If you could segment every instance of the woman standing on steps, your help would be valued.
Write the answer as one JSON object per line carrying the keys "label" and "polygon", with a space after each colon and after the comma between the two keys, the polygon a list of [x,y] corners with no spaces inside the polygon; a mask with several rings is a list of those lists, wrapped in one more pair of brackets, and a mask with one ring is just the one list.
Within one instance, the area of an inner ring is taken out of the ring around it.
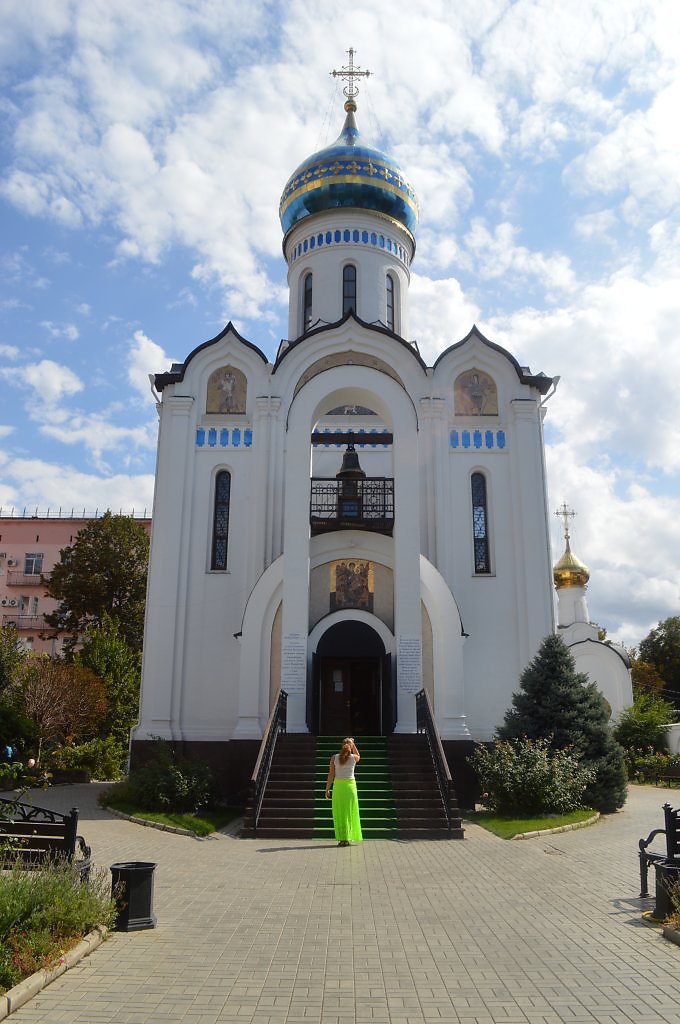
{"label": "woman standing on steps", "polygon": [[351,841],[358,842],[362,841],[362,835],[356,784],[354,776],[355,765],[360,761],[360,755],[353,738],[349,737],[343,740],[340,752],[331,757],[325,791],[326,800],[330,798],[332,786],[332,809],[335,834],[339,846],[349,846]]}

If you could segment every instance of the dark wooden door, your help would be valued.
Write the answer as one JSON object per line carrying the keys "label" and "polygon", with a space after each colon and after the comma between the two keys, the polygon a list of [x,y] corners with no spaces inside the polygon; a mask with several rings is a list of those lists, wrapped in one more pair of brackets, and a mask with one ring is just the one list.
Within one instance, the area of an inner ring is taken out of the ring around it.
{"label": "dark wooden door", "polygon": [[321,663],[320,684],[320,733],[328,735],[378,735],[381,730],[381,711],[380,658],[324,658]]}

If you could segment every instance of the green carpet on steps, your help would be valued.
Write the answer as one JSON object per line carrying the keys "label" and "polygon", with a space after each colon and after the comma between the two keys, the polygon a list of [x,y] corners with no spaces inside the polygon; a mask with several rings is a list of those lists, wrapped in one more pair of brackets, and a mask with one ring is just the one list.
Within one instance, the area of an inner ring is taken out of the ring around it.
{"label": "green carpet on steps", "polygon": [[[356,740],[361,759],[355,770],[363,839],[393,838],[398,834],[386,738],[362,736]],[[315,795],[314,826],[314,838],[334,838],[331,801],[325,799],[325,785],[331,755],[339,752],[342,737],[318,736],[317,742],[314,791]]]}

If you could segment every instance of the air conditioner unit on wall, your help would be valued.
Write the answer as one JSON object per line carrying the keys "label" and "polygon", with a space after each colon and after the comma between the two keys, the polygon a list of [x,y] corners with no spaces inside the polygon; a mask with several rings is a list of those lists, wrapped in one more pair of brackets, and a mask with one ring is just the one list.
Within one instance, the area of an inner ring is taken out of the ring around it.
{"label": "air conditioner unit on wall", "polygon": [[17,560],[12,558],[11,558],[7,560],[7,565],[11,567],[17,565]]}
{"label": "air conditioner unit on wall", "polygon": [[16,599],[10,599],[8,602],[9,605],[13,607],[17,606],[18,602]]}
{"label": "air conditioner unit on wall", "polygon": [[7,606],[8,604],[8,600],[7,598],[3,598],[0,602],[1,605],[3,606]]}
{"label": "air conditioner unit on wall", "polygon": [[6,552],[0,552],[0,559],[5,559],[6,557]]}

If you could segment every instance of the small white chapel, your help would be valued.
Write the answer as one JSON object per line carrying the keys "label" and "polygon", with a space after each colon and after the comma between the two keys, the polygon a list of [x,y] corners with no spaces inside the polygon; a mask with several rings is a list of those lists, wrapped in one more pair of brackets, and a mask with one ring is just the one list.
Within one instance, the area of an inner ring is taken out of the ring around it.
{"label": "small white chapel", "polygon": [[[428,366],[421,356],[409,325],[409,280],[416,249],[419,203],[414,188],[391,157],[363,141],[357,122],[357,78],[349,53],[344,123],[337,141],[304,160],[285,183],[279,209],[289,288],[288,334],[273,362],[229,323],[218,336],[193,348],[182,363],[154,376],[160,419],[139,723],[132,733],[133,754],[154,737],[167,738],[208,763],[250,772],[279,690],[287,692],[287,731],[315,735],[386,735],[416,731],[416,693],[426,691],[446,753],[491,739],[542,639],[556,629],[543,438],[544,402],[556,385],[551,375],[532,371],[474,327]],[[561,575],[559,588],[565,634],[591,656],[599,644],[590,631],[572,626],[585,611],[583,574]],[[618,678],[606,696],[615,712],[632,700],[616,655]]]}

